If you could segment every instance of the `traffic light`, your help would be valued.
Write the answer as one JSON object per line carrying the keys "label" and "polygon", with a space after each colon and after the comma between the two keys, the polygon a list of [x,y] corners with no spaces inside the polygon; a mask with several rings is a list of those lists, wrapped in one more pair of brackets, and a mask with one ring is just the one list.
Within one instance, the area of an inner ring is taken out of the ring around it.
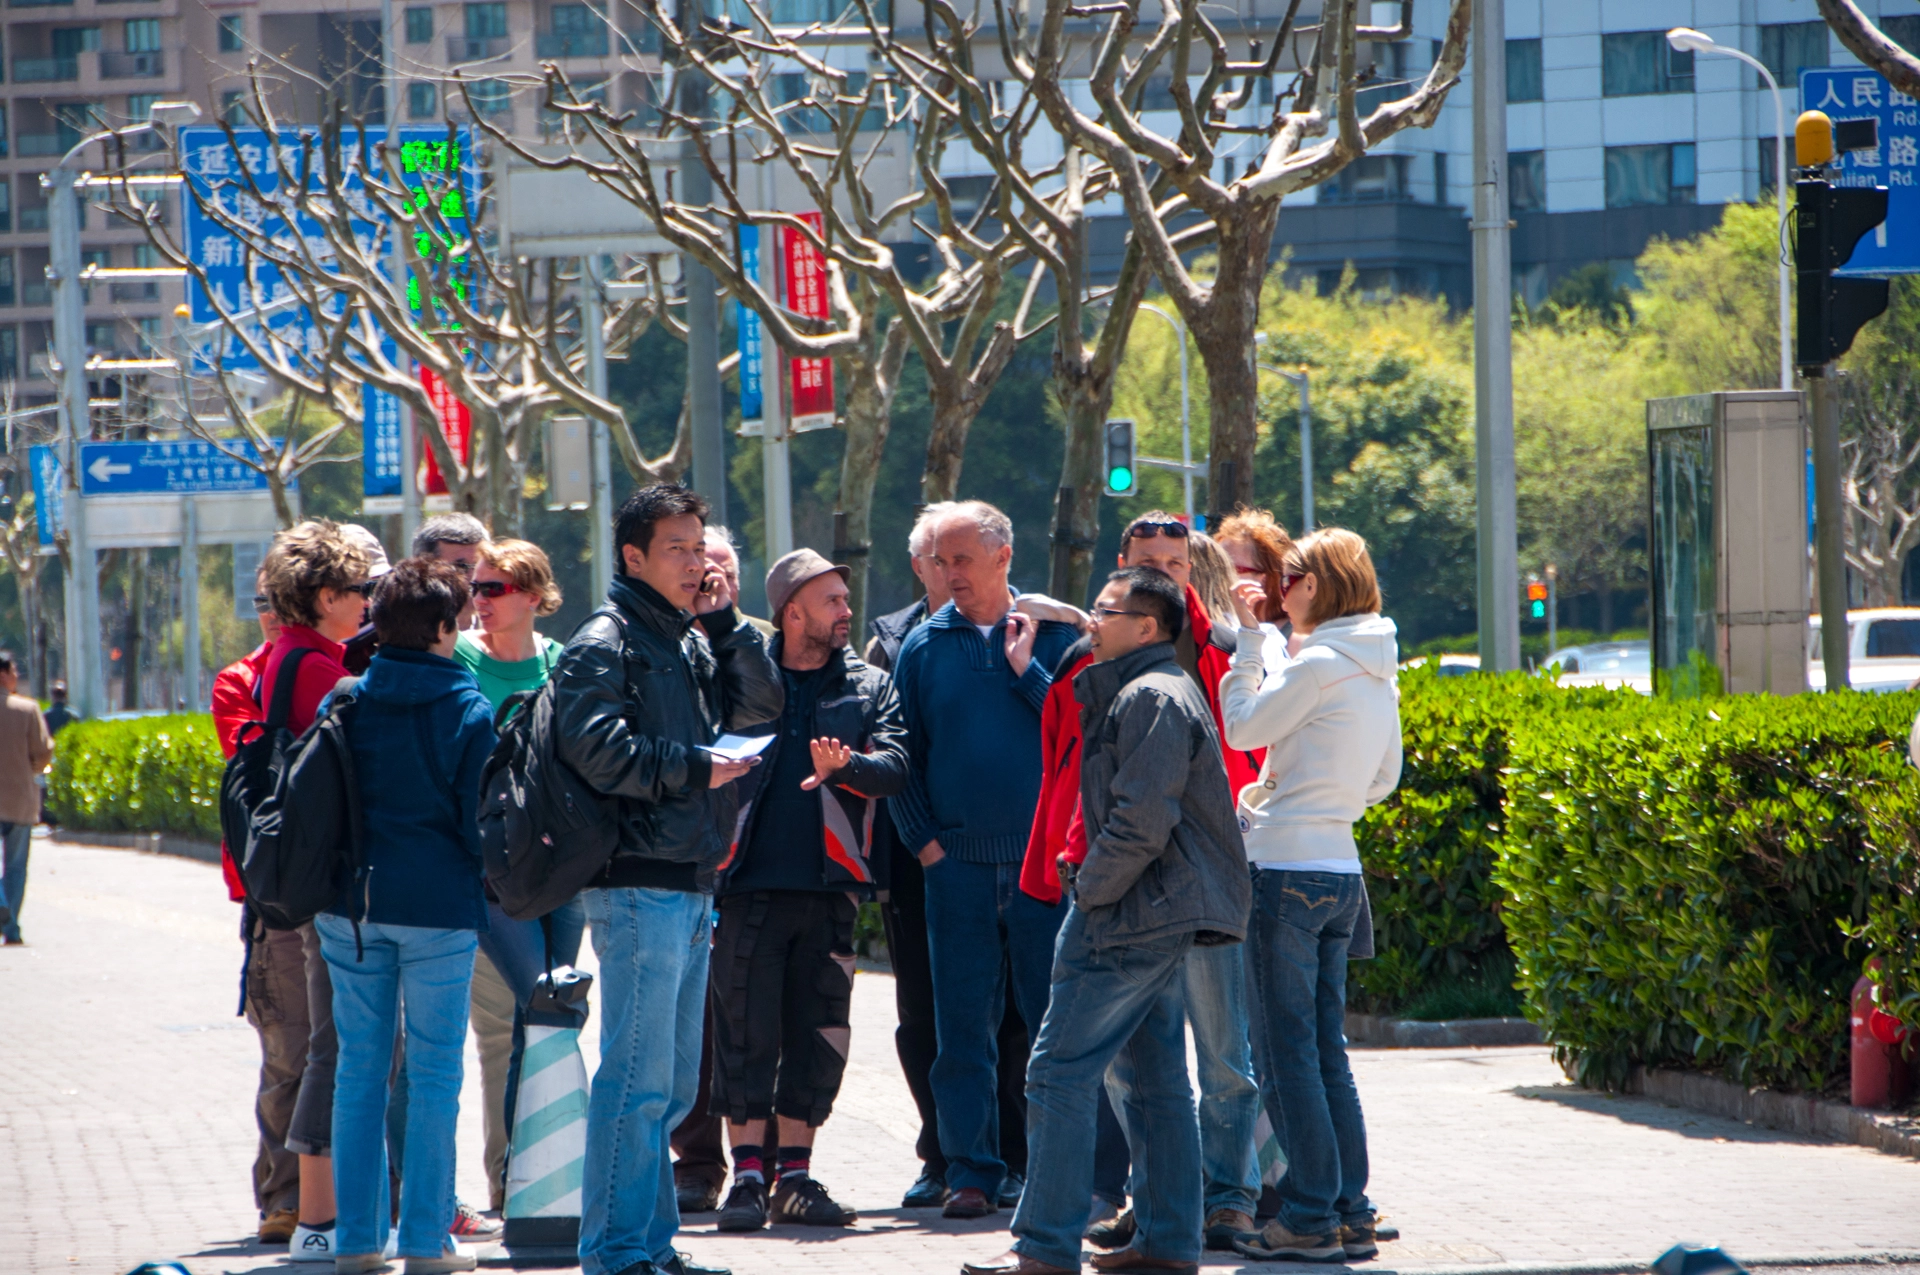
{"label": "traffic light", "polygon": [[1529,617],[1534,620],[1542,620],[1546,618],[1548,591],[1547,583],[1537,580],[1530,580],[1527,585],[1527,596],[1529,607]]}
{"label": "traffic light", "polygon": [[1130,496],[1137,493],[1137,482],[1135,424],[1130,418],[1108,421],[1105,428],[1106,495],[1118,497]]}
{"label": "traffic light", "polygon": [[[1794,254],[1797,272],[1798,306],[1795,363],[1804,370],[1820,368],[1849,350],[1859,329],[1888,308],[1889,284],[1886,279],[1834,278],[1832,272],[1846,265],[1861,238],[1885,221],[1889,195],[1886,187],[1837,186],[1817,175],[1796,182],[1796,206],[1794,214]],[[1819,112],[1807,112],[1796,126],[1797,157],[1803,167],[1814,171],[1833,156],[1832,124]]]}

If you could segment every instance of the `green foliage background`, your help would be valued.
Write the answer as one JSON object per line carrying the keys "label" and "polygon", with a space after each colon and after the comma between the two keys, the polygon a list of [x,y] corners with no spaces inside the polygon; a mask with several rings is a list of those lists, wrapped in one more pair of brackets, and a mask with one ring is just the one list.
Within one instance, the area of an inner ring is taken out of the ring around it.
{"label": "green foliage background", "polygon": [[225,764],[210,715],[176,715],[74,723],[61,731],[48,781],[48,805],[55,820],[62,825],[103,831],[168,832],[217,841],[220,837],[218,799]]}

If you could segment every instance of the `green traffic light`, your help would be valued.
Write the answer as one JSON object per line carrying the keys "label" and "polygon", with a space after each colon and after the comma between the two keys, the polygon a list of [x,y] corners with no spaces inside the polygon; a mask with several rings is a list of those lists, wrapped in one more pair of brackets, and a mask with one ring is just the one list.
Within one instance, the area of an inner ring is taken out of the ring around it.
{"label": "green traffic light", "polygon": [[1544,619],[1546,610],[1544,602],[1535,601],[1531,605],[1531,618],[1536,619]]}
{"label": "green traffic light", "polygon": [[1109,490],[1115,492],[1126,492],[1134,486],[1134,477],[1131,469],[1122,466],[1110,469],[1108,481]]}

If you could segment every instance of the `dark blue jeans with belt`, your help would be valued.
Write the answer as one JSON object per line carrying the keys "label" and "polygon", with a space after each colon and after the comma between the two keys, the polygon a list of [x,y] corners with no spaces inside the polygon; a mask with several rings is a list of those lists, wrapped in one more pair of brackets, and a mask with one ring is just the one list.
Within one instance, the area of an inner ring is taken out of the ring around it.
{"label": "dark blue jeans with belt", "polygon": [[1346,1054],[1344,1031],[1346,963],[1367,904],[1361,875],[1256,869],[1248,956],[1260,1012],[1254,1015],[1261,1072],[1288,1168],[1279,1185],[1279,1220],[1295,1234],[1319,1235],[1373,1216],[1373,1206],[1365,1194],[1369,1173],[1364,1119]]}

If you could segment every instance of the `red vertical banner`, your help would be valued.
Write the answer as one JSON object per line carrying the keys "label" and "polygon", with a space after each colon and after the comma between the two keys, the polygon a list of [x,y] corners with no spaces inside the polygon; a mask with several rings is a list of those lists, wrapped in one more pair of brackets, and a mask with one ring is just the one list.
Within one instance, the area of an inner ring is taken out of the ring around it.
{"label": "red vertical banner", "polygon": [[[453,394],[448,384],[426,366],[420,366],[419,373],[421,383],[434,407],[440,428],[450,447],[464,464],[470,460],[471,434],[471,408]],[[423,493],[430,496],[448,494],[448,489],[433,452],[423,441],[419,448],[423,458],[424,474]]]}
{"label": "red vertical banner", "polygon": [[[781,227],[783,287],[787,307],[807,317],[827,318],[829,313],[827,272],[825,258],[806,236],[789,227]],[[826,358],[791,358],[791,392],[788,428],[792,432],[832,427],[835,413],[832,361]],[[817,232],[823,229],[822,213],[815,211],[796,214]]]}

